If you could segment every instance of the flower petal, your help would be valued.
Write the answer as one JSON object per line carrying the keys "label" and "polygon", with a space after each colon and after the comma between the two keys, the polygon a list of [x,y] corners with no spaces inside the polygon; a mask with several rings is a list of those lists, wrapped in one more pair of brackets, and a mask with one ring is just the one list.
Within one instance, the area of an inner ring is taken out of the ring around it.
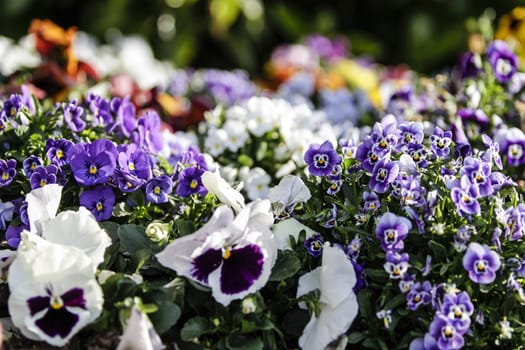
{"label": "flower petal", "polygon": [[31,232],[36,233],[42,233],[42,227],[43,223],[55,217],[57,211],[59,206],[62,194],[62,189],[63,187],[57,184],[49,184],[32,191],[26,195],[27,209],[30,225]]}

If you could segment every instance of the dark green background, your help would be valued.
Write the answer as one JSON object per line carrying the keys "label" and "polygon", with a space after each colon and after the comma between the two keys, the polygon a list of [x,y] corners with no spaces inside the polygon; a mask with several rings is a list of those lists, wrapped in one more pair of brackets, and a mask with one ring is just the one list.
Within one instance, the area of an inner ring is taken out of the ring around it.
{"label": "dark green background", "polygon": [[[273,48],[280,43],[295,42],[309,33],[316,32],[331,36],[338,34],[346,35],[352,43],[352,53],[358,55],[367,54],[383,64],[405,63],[420,72],[431,73],[452,64],[466,48],[467,38],[467,19],[477,19],[488,6],[495,10],[495,22],[502,15],[517,5],[525,5],[525,1],[497,0],[336,0],[332,1],[310,0],[294,1],[262,0],[264,15],[259,20],[251,21],[240,11],[236,12],[235,5],[247,0],[214,0],[225,9],[218,23],[210,10],[210,0],[0,0],[0,35],[17,38],[26,33],[31,18],[49,18],[63,26],[76,26],[81,30],[95,35],[103,42],[109,28],[119,28],[123,34],[143,34],[153,46],[156,57],[172,61],[178,66],[233,68],[244,68],[254,75],[259,75]],[[175,35],[167,39],[162,39],[157,28],[157,20],[161,14],[169,14],[175,17]],[[222,30],[218,33],[213,23],[222,25]],[[167,5],[175,3],[183,5],[175,8]]]}

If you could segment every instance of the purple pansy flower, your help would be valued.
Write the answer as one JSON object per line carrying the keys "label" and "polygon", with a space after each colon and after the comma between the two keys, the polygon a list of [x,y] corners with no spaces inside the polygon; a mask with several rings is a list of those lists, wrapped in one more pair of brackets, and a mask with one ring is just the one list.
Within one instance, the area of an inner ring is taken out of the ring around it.
{"label": "purple pansy flower", "polygon": [[166,175],[162,175],[151,179],[146,183],[145,188],[146,197],[147,201],[157,204],[165,203],[168,202],[168,196],[173,190],[173,183],[170,177]]}
{"label": "purple pansy flower", "polygon": [[83,119],[84,113],[84,109],[78,105],[76,100],[73,100],[67,103],[66,103],[63,109],[64,121],[65,119],[66,123],[73,132],[79,132],[85,129],[87,123]]}
{"label": "purple pansy flower", "polygon": [[178,176],[178,185],[176,191],[177,195],[184,197],[187,197],[193,194],[197,194],[200,196],[204,196],[208,192],[206,188],[203,184],[201,178],[205,170],[198,167],[189,167],[181,171]]}
{"label": "purple pansy flower", "polygon": [[320,234],[316,234],[307,238],[304,243],[304,247],[306,248],[308,254],[312,256],[317,257],[321,255],[323,250],[324,241],[321,236]]}
{"label": "purple pansy flower", "polygon": [[160,131],[160,118],[157,112],[153,110],[148,110],[144,115],[139,118],[136,124],[136,129],[132,132],[131,138],[138,146],[147,150],[152,153],[157,153],[161,151],[163,147],[163,143],[162,134]]}
{"label": "purple pansy flower", "polygon": [[423,123],[419,122],[406,122],[399,125],[399,132],[398,143],[397,147],[400,152],[407,147],[412,144],[422,144],[424,137]]}
{"label": "purple pansy flower", "polygon": [[15,159],[3,160],[5,159],[0,159],[0,187],[4,187],[7,186],[12,183],[13,180],[17,173],[16,168],[17,162]]}
{"label": "purple pansy flower", "polygon": [[386,152],[387,153],[382,153],[378,152],[379,148],[374,148],[374,143],[370,137],[367,137],[362,143],[357,146],[356,155],[356,159],[360,161],[362,168],[368,172],[372,172],[375,165],[380,159],[390,159],[390,153]]}
{"label": "purple pansy flower", "polygon": [[27,178],[30,178],[31,174],[32,174],[36,167],[43,165],[43,161],[40,157],[35,155],[31,155],[24,160],[22,164],[23,170]]}
{"label": "purple pansy flower", "polygon": [[305,162],[308,166],[309,173],[315,176],[325,176],[330,175],[333,170],[334,166],[338,165],[342,162],[342,157],[338,155],[330,141],[326,141],[322,144],[311,144],[309,148],[305,153],[304,158]]}
{"label": "purple pansy flower", "polygon": [[468,246],[467,251],[462,260],[463,266],[469,273],[470,280],[480,284],[490,284],[496,279],[496,271],[500,268],[501,264],[500,258],[498,254],[490,249],[489,247],[472,241]]}
{"label": "purple pansy flower", "polygon": [[31,189],[41,188],[47,184],[52,184],[57,183],[57,176],[58,168],[55,164],[51,164],[47,166],[39,166],[35,168],[29,180],[30,181]]}
{"label": "purple pansy flower", "polygon": [[100,185],[89,190],[82,192],[79,197],[80,206],[86,207],[93,215],[98,221],[102,221],[110,219],[112,217],[112,213],[115,203],[115,195],[113,191],[110,187]]}
{"label": "purple pansy flower", "polygon": [[437,312],[429,328],[429,333],[436,341],[438,349],[443,350],[455,350],[463,348],[464,342],[463,333],[454,326],[453,321],[449,319],[444,315],[438,312]]}
{"label": "purple pansy flower", "polygon": [[477,77],[481,73],[482,67],[482,61],[479,55],[469,51],[463,54],[460,59],[459,65],[459,69],[460,79],[473,78]]}
{"label": "purple pansy flower", "polygon": [[68,155],[71,148],[74,144],[71,140],[63,139],[58,140],[48,139],[46,142],[46,154],[49,161],[59,166],[60,167],[69,163],[69,159]]}
{"label": "purple pansy flower", "polygon": [[399,165],[397,161],[389,161],[385,159],[382,159],[376,163],[372,171],[372,175],[370,179],[369,188],[373,191],[380,193],[385,193],[388,189],[393,181],[397,178],[399,171]]}
{"label": "purple pansy flower", "polygon": [[487,56],[491,66],[494,74],[497,80],[502,83],[506,83],[510,81],[512,77],[517,71],[518,61],[515,55],[504,41],[500,40],[494,40],[487,48]]}
{"label": "purple pansy flower", "polygon": [[402,293],[408,293],[412,288],[415,283],[415,278],[416,278],[415,274],[405,274],[401,280],[399,282],[399,288]]}
{"label": "purple pansy flower", "polygon": [[431,293],[432,289],[432,285],[428,280],[423,282],[415,282],[409,292],[408,292],[406,297],[407,301],[407,307],[411,310],[415,310],[421,306],[421,305],[425,305],[430,303],[432,298]]}
{"label": "purple pansy flower", "polygon": [[29,225],[22,224],[17,226],[12,224],[10,224],[5,233],[5,237],[8,245],[11,247],[16,249],[20,243],[21,239],[21,234],[24,230],[28,230],[30,229]]}
{"label": "purple pansy flower", "polygon": [[454,202],[459,210],[460,214],[465,215],[475,215],[481,213],[481,208],[477,198],[479,198],[479,187],[475,184],[471,182],[467,175],[463,175],[459,181],[454,181],[451,185],[451,197]]}
{"label": "purple pansy flower", "polygon": [[131,133],[135,128],[137,124],[136,115],[136,111],[134,105],[130,102],[129,97],[122,98],[118,97],[114,97],[110,102],[110,106],[111,112],[115,115],[115,119],[113,123],[109,124],[107,128],[108,133],[115,131],[121,134],[126,137],[130,137]]}
{"label": "purple pansy flower", "polygon": [[124,171],[123,172],[131,174],[141,179],[146,180],[150,179],[152,176],[152,170],[150,158],[149,154],[135,144],[125,144],[123,145],[118,145],[117,148],[118,152],[117,164],[120,170]]}
{"label": "purple pansy flower", "polygon": [[107,125],[111,123],[113,119],[111,113],[109,101],[102,97],[93,93],[89,93],[86,98],[86,102],[88,103],[89,108],[93,115],[93,119],[94,125]]}
{"label": "purple pansy flower", "polygon": [[72,146],[68,156],[70,159],[70,165],[75,179],[80,186],[87,186],[106,183],[112,177],[116,167],[116,156],[117,152],[116,147],[110,140],[104,139],[100,139],[89,143],[82,143]]}
{"label": "purple pansy flower", "polygon": [[145,184],[146,180],[141,178],[130,172],[119,169],[115,169],[112,180],[112,184],[116,184],[120,191],[127,193],[135,192]]}
{"label": "purple pansy flower", "polygon": [[476,158],[470,157],[466,157],[464,160],[464,165],[460,172],[460,176],[466,175],[470,179],[471,183],[476,184],[479,190],[480,196],[487,196],[491,195],[494,191],[491,182],[491,164],[488,163]]}
{"label": "purple pansy flower", "polygon": [[450,319],[453,323],[456,329],[463,331],[467,331],[469,329],[471,322],[470,318],[474,312],[474,307],[471,301],[469,294],[466,292],[462,292],[457,294],[449,293],[445,294],[441,308],[441,312]]}
{"label": "purple pansy flower", "polygon": [[481,154],[480,158],[487,162],[492,162],[498,167],[501,171],[503,168],[501,157],[499,152],[500,150],[499,144],[495,142],[486,134],[482,134],[481,136],[484,144],[487,148],[487,150]]}
{"label": "purple pansy flower", "polygon": [[384,264],[384,268],[387,273],[389,273],[389,277],[392,279],[399,279],[403,278],[407,271],[410,266],[409,260],[409,256],[406,252],[401,254],[397,252],[391,251],[386,251],[386,263]]}
{"label": "purple pansy flower", "polygon": [[21,108],[25,105],[23,103],[22,96],[19,94],[13,94],[9,96],[9,97],[4,103],[2,109],[5,113],[8,118],[12,118],[16,116]]}
{"label": "purple pansy flower", "polygon": [[410,221],[404,217],[398,216],[390,212],[386,212],[380,218],[375,230],[376,236],[381,242],[382,249],[385,251],[400,251],[404,248],[404,244],[403,240],[407,237],[408,233],[412,227],[412,225]]}
{"label": "purple pansy flower", "polygon": [[499,144],[502,154],[506,155],[506,161],[509,165],[514,166],[518,166],[525,163],[525,135],[522,130],[514,127],[507,130],[502,130],[498,132],[495,136],[495,141]]}
{"label": "purple pansy flower", "polygon": [[443,131],[440,127],[436,127],[433,133],[430,137],[431,145],[431,149],[437,157],[447,157],[450,153],[450,147],[453,142],[452,139],[452,131]]}
{"label": "purple pansy flower", "polygon": [[380,208],[380,203],[378,195],[373,191],[367,192],[369,191],[364,191],[363,194],[363,199],[364,201],[363,208],[365,212],[370,212],[368,211],[374,212],[378,209]]}

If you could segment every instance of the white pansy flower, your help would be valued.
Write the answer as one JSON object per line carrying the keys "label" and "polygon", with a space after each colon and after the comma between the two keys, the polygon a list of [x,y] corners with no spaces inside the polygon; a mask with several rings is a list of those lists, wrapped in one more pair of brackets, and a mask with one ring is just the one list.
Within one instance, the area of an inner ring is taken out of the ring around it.
{"label": "white pansy flower", "polygon": [[61,200],[63,186],[56,184],[48,184],[44,186],[33,190],[27,194],[25,199],[27,203],[27,212],[30,224],[30,228],[31,232],[41,234],[43,228],[43,224],[49,220],[55,217]]}
{"label": "white pansy flower", "polygon": [[126,324],[125,329],[118,346],[116,350],[161,350],[165,348],[160,337],[155,330],[146,314],[135,307],[132,307],[131,314]]}
{"label": "white pansy flower", "polygon": [[231,185],[224,180],[217,169],[215,172],[205,171],[201,177],[201,181],[208,191],[210,193],[216,196],[219,201],[232,207],[236,212],[240,212],[244,205],[244,198],[242,194],[238,191],[232,188]]}
{"label": "white pansy flower", "polygon": [[22,240],[16,256],[9,269],[8,282],[10,293],[8,304],[9,311],[13,324],[29,339],[44,341],[54,346],[63,346],[79,331],[84,327],[95,320],[101,313],[103,304],[103,293],[94,276],[92,261],[84,252],[77,248],[49,242],[34,234],[26,231],[22,234]]}
{"label": "white pansy flower", "polygon": [[278,120],[276,114],[276,105],[270,98],[264,97],[253,97],[246,101],[245,106],[248,112],[246,118],[246,124],[249,131],[255,136],[260,137],[278,125]]}
{"label": "white pansy flower", "polygon": [[336,247],[332,247],[326,242],[323,249],[322,265],[314,270],[300,277],[297,293],[297,298],[317,289],[321,291],[319,301],[321,310],[319,315],[312,315],[299,340],[299,346],[304,350],[318,350],[325,349],[330,343],[348,330],[358,313],[358,305],[356,296],[353,291],[356,281],[356,275],[352,264],[343,251]]}
{"label": "white pansy flower", "polygon": [[281,180],[278,185],[270,189],[268,196],[268,198],[272,204],[274,213],[278,218],[284,211],[292,211],[295,206],[299,203],[307,202],[311,197],[311,193],[300,177],[292,175],[286,175]]}
{"label": "white pansy flower", "polygon": [[225,306],[229,305],[233,300],[241,299],[248,295],[256,292],[266,284],[277,256],[277,249],[273,235],[269,228],[273,222],[269,200],[259,200],[249,204],[235,217],[231,208],[224,206],[217,208],[212,217],[204,226],[192,234],[176,239],[166,247],[163,251],[156,255],[159,263],[176,271],[178,275],[191,279],[211,288],[213,296],[217,302]]}
{"label": "white pansy flower", "polygon": [[290,240],[290,236],[293,236],[297,242],[299,235],[302,230],[304,230],[307,238],[318,233],[307,226],[299,222],[297,219],[291,217],[277,223],[272,227],[272,231],[274,235],[279,250],[291,249]]}
{"label": "white pansy flower", "polygon": [[94,216],[85,207],[79,207],[78,211],[65,211],[60,213],[54,218],[44,223],[42,233],[42,237],[51,242],[78,248],[85,252],[92,260],[93,264],[94,272],[96,268],[104,259],[104,254],[106,249],[111,243],[111,239],[103,229],[99,225]]}

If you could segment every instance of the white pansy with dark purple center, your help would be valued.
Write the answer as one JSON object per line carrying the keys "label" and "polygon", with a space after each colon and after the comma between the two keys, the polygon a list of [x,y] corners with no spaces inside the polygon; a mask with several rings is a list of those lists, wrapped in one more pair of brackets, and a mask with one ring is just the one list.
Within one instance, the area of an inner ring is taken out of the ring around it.
{"label": "white pansy with dark purple center", "polygon": [[10,292],[8,303],[9,312],[13,323],[27,338],[46,342],[54,346],[63,346],[81,329],[96,319],[101,314],[103,303],[103,292],[94,277],[91,258],[79,249],[74,247],[51,243],[29,232],[24,232],[16,257],[11,265],[9,270],[8,281]]}
{"label": "white pansy with dark purple center", "polygon": [[160,263],[174,270],[179,274],[196,281],[211,288],[213,297],[220,303],[226,306],[233,300],[240,299],[247,295],[255,292],[266,284],[277,255],[276,241],[269,227],[274,223],[269,200],[259,200],[248,204],[235,218],[231,208],[224,206],[217,208],[209,222],[193,234],[177,239],[167,246],[157,257]]}

